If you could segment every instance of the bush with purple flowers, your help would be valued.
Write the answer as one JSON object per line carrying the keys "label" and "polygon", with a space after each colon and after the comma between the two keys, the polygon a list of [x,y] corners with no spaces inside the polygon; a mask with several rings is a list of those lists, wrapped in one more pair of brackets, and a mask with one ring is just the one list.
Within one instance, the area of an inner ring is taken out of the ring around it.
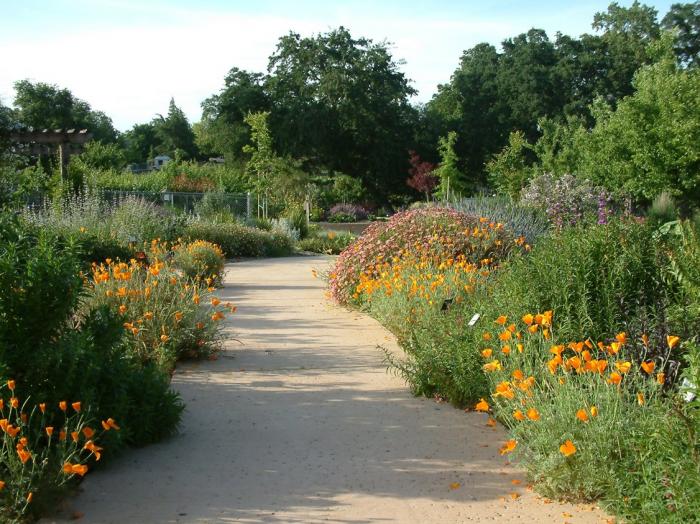
{"label": "bush with purple flowers", "polygon": [[581,179],[571,174],[567,174],[557,178],[552,174],[547,173],[531,179],[529,183],[521,192],[521,204],[540,209],[546,213],[550,222],[558,229],[583,223],[591,223],[606,224],[615,211],[617,206],[611,194],[601,187],[595,186],[587,179]]}
{"label": "bush with purple flowers", "polygon": [[367,210],[363,207],[358,205],[340,203],[333,206],[328,213],[328,221],[337,223],[348,222],[354,222],[364,220],[366,220],[368,216]]}

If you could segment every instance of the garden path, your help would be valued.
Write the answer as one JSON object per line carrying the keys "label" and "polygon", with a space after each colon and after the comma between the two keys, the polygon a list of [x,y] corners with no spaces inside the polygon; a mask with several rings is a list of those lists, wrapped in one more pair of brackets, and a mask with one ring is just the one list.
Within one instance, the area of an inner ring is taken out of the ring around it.
{"label": "garden path", "polygon": [[336,307],[324,299],[324,283],[312,277],[312,268],[324,269],[330,261],[329,257],[311,256],[247,261],[228,265],[225,285],[219,294],[240,307],[226,327],[229,340],[217,361],[179,364],[172,382],[187,404],[180,435],[159,444],[127,452],[103,469],[88,475],[64,514],[92,523],[159,523],[243,522],[248,523],[482,522],[599,523],[604,514],[590,507],[543,502],[525,488],[524,475],[497,452],[505,436],[504,429],[487,427],[485,414],[467,413],[429,399],[412,397],[403,380],[386,372],[378,345],[399,353],[395,339],[374,320],[362,314]]}

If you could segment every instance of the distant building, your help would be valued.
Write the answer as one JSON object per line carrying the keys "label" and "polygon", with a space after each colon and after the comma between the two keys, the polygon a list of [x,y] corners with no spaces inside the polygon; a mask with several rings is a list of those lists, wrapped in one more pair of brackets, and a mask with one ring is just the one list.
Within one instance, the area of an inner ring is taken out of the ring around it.
{"label": "distant building", "polygon": [[155,169],[159,169],[172,160],[169,156],[165,155],[157,155],[153,160],[153,168]]}

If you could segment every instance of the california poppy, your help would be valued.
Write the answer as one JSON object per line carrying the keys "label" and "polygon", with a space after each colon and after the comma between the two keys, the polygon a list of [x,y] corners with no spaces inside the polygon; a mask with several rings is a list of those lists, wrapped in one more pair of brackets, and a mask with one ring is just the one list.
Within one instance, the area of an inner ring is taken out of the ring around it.
{"label": "california poppy", "polygon": [[509,439],[511,440],[506,441],[502,447],[500,449],[500,454],[503,455],[507,454],[513,451],[514,451],[517,446],[517,441],[513,439]]}
{"label": "california poppy", "polygon": [[522,317],[523,322],[528,325],[528,326],[533,324],[534,320],[534,316],[531,314],[527,314]]}
{"label": "california poppy", "polygon": [[579,409],[576,413],[576,418],[578,419],[582,422],[588,422],[589,418],[587,413],[585,409]]}
{"label": "california poppy", "polygon": [[527,412],[527,418],[533,421],[536,421],[540,419],[540,415],[537,409],[533,408],[530,408]]}
{"label": "california poppy", "polygon": [[10,391],[14,391],[16,386],[16,384],[14,380],[8,380],[7,383],[8,388]]}
{"label": "california poppy", "polygon": [[52,436],[54,429],[52,426],[47,426],[45,429],[46,433],[48,436]]}
{"label": "california poppy", "polygon": [[81,402],[75,402],[71,404],[72,408],[77,412],[80,412],[81,410]]}
{"label": "california poppy", "polygon": [[642,362],[641,364],[641,368],[648,374],[652,374],[655,368],[655,362],[651,361],[647,361],[649,362]]}
{"label": "california poppy", "polygon": [[482,397],[479,402],[476,404],[475,409],[477,411],[484,412],[488,412],[490,408],[489,404]]}
{"label": "california poppy", "polygon": [[667,335],[667,342],[669,349],[673,349],[679,342],[681,338],[677,336],[673,336],[669,335],[668,337]]}
{"label": "california poppy", "polygon": [[495,320],[495,324],[496,323],[500,325],[505,325],[505,324],[507,321],[507,316],[501,315]]}
{"label": "california poppy", "polygon": [[525,420],[526,417],[525,416],[522,412],[522,411],[518,409],[513,412],[513,416],[516,420],[521,421]]}
{"label": "california poppy", "polygon": [[560,452],[566,457],[568,457],[576,453],[577,449],[576,447],[571,440],[566,440],[559,448]]}

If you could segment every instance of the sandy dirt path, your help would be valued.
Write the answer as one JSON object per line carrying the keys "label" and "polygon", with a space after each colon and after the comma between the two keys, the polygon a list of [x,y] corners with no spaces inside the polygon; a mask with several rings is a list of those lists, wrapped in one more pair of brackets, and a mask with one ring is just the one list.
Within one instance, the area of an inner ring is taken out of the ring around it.
{"label": "sandy dirt path", "polygon": [[545,503],[525,488],[525,476],[497,452],[506,435],[502,428],[488,428],[483,414],[465,412],[426,398],[413,398],[402,380],[386,372],[378,344],[398,353],[394,338],[370,317],[336,307],[324,299],[323,282],[312,277],[311,268],[325,269],[331,259],[323,257],[295,257],[228,264],[225,286],[218,294],[240,306],[237,313],[228,320],[226,349],[216,361],[179,365],[172,383],[188,405],[179,435],[162,443],[126,453],[105,468],[88,475],[66,513],[80,512],[84,523],[201,523],[205,522],[284,523],[492,522],[603,523],[602,513],[589,507]]}

